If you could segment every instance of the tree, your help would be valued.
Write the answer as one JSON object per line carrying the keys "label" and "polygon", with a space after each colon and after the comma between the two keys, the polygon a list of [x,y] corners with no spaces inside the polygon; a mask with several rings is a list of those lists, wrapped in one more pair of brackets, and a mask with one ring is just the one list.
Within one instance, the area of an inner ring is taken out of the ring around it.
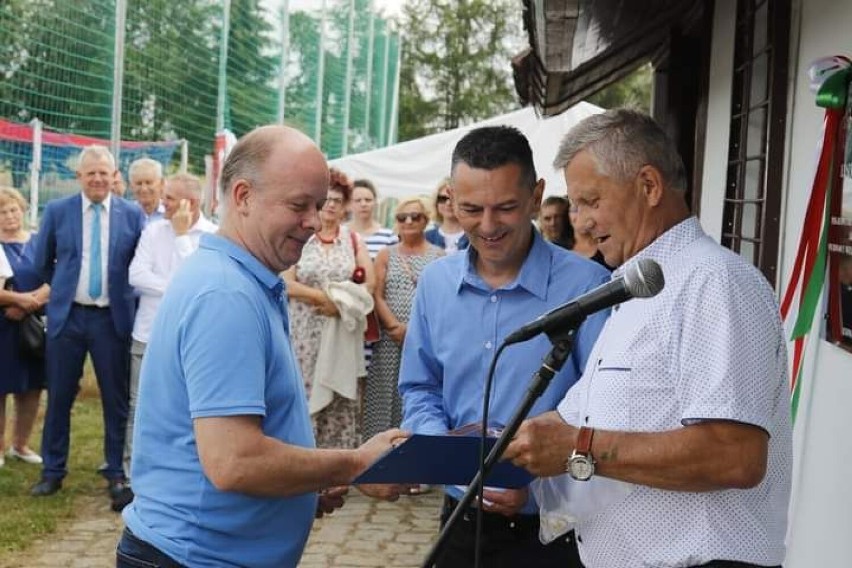
{"label": "tree", "polygon": [[409,0],[403,10],[401,29],[405,30],[400,89],[400,141],[451,128],[509,111],[517,106],[511,79],[510,58],[512,53],[519,51],[524,39],[521,28],[520,2],[513,0]]}
{"label": "tree", "polygon": [[130,0],[128,4],[125,50],[125,69],[122,108],[122,138],[133,140],[170,140],[182,138],[189,140],[190,162],[198,168],[203,163],[203,155],[210,153],[215,132],[216,86],[218,67],[218,45],[222,15],[221,8],[206,0]]}
{"label": "tree", "polygon": [[[103,2],[80,0],[16,0],[0,3],[0,69],[3,79],[0,83],[0,116],[24,122],[38,117],[52,127],[97,136],[108,135],[110,127],[110,103],[112,80],[112,40],[114,19],[108,17],[110,8]],[[71,68],[79,79],[73,82],[64,81],[64,76]]]}
{"label": "tree", "polygon": [[623,79],[599,91],[585,100],[606,109],[622,107],[632,108],[650,113],[652,80],[653,72],[650,63],[640,67]]}
{"label": "tree", "polygon": [[275,122],[277,118],[278,84],[278,71],[279,61],[272,36],[273,29],[258,0],[243,0],[231,3],[230,35],[228,45],[227,94],[228,92],[229,125],[238,137],[257,126]]}

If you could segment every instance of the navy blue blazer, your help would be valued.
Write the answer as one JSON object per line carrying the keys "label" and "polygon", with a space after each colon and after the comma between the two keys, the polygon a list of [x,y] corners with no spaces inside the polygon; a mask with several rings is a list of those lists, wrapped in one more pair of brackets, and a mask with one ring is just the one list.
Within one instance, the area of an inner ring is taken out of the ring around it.
{"label": "navy blue blazer", "polygon": [[[80,193],[72,196],[51,201],[46,205],[38,234],[35,262],[44,279],[51,287],[50,299],[46,309],[49,337],[56,337],[64,327],[74,299],[81,270],[83,221],[82,216],[82,199]],[[144,213],[135,204],[112,195],[109,214],[109,247],[107,267],[110,309],[115,329],[119,337],[129,338],[132,330],[136,301],[133,288],[128,283],[128,269],[144,224]]]}

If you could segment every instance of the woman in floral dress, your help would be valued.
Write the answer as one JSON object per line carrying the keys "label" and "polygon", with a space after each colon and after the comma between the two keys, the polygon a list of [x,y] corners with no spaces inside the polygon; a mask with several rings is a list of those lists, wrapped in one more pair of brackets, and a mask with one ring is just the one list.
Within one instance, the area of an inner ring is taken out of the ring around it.
{"label": "woman in floral dress", "polygon": [[[341,282],[352,279],[356,266],[363,268],[365,273],[364,285],[371,293],[374,285],[373,268],[366,248],[357,235],[341,224],[345,217],[352,186],[350,181],[342,173],[332,170],[332,178],[326,201],[320,212],[321,229],[311,237],[304,247],[299,262],[284,273],[289,299],[290,328],[292,344],[301,368],[306,390],[310,396],[322,331],[327,317],[340,317],[337,308],[323,290],[329,282]],[[332,402],[313,416],[317,447],[330,448],[355,448],[360,445],[360,399],[350,400],[335,393]]]}

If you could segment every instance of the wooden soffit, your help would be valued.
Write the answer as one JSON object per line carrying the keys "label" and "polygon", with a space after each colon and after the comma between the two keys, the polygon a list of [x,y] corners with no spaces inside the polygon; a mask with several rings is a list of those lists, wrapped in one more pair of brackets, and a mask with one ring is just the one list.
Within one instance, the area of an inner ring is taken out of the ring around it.
{"label": "wooden soffit", "polygon": [[694,17],[702,0],[524,0],[524,24],[528,34],[529,48],[512,59],[516,90],[524,104],[534,104],[543,115],[556,115],[604,87],[624,77],[666,45],[672,28]]}

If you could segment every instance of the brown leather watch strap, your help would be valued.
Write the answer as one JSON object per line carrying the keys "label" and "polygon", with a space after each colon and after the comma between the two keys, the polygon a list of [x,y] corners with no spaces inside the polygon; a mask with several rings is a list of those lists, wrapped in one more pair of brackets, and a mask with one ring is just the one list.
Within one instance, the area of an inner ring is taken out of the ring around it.
{"label": "brown leather watch strap", "polygon": [[594,428],[590,428],[584,426],[580,428],[577,439],[575,451],[578,454],[586,455],[587,456],[591,454],[591,450],[592,440],[594,432]]}

